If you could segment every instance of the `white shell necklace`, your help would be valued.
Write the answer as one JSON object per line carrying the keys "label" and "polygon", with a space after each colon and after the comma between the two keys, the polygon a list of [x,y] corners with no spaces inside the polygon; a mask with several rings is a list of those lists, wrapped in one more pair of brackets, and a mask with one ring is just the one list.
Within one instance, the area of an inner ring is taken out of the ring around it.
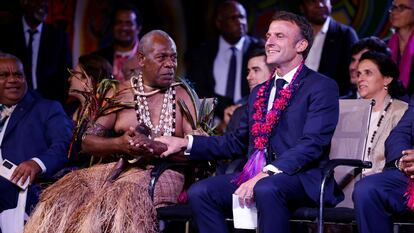
{"label": "white shell necklace", "polygon": [[151,117],[147,100],[148,93],[144,93],[144,87],[142,78],[142,74],[140,71],[137,75],[133,75],[130,80],[132,89],[133,89],[134,93],[135,110],[137,118],[139,124],[144,123],[152,131],[154,136],[162,136],[160,135],[170,136],[174,135],[175,131],[175,110],[176,106],[175,101],[175,90],[171,85],[165,92],[162,104],[161,112],[158,125],[154,125],[151,120]]}

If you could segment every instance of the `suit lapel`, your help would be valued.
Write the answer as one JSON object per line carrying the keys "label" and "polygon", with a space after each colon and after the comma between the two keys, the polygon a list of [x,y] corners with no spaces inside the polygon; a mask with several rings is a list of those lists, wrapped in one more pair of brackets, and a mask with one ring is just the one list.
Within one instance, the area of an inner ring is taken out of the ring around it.
{"label": "suit lapel", "polygon": [[47,61],[46,54],[47,50],[48,51],[47,47],[50,42],[50,39],[48,38],[49,32],[49,26],[44,23],[42,27],[42,31],[41,31],[39,47],[37,61],[36,73],[37,75],[37,83],[39,86],[40,80],[44,78],[41,71],[43,67],[48,66],[43,62]]}
{"label": "suit lapel", "polygon": [[296,91],[295,89],[294,96],[298,90],[303,83],[306,79],[305,78],[310,70],[305,64],[304,66],[303,64],[302,69],[299,73],[294,83],[292,84],[296,86]]}
{"label": "suit lapel", "polygon": [[[330,62],[329,63],[330,59],[338,57],[334,53],[337,51],[335,41],[335,35],[337,35],[336,30],[337,32],[337,26],[335,21],[331,18],[325,40],[322,50],[322,52],[320,60],[320,65],[318,71],[322,73],[325,71],[330,69],[330,65],[334,63]],[[321,62],[324,61],[326,62]]]}
{"label": "suit lapel", "polygon": [[247,80],[246,78],[247,74],[247,69],[244,68],[247,67],[247,57],[248,53],[247,52],[250,47],[252,43],[252,41],[250,37],[246,35],[245,38],[243,45],[242,52],[243,56],[242,56],[241,83],[241,95],[243,96],[248,95],[250,91],[249,90]]}
{"label": "suit lapel", "polygon": [[[23,64],[27,64],[28,62],[28,57],[29,55],[25,37],[25,31],[24,33],[23,23],[21,22],[16,29],[16,37],[14,38],[16,41],[15,51],[11,53],[16,53],[13,55],[15,55],[20,58]],[[29,70],[28,72],[29,67],[28,66],[24,66],[24,70],[27,77],[27,74],[29,74]]]}
{"label": "suit lapel", "polygon": [[33,106],[34,99],[30,91],[28,91],[23,99],[20,103],[18,103],[12,114],[10,118],[5,132],[4,139],[6,138],[23,117]]}

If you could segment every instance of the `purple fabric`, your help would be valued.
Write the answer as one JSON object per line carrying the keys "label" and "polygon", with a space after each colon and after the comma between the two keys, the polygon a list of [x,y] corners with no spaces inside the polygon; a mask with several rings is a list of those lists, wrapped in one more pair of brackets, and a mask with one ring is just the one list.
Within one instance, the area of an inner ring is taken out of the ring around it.
{"label": "purple fabric", "polygon": [[243,168],[242,172],[232,181],[239,186],[259,173],[263,168],[265,164],[265,154],[264,150],[256,150],[251,156],[250,158]]}
{"label": "purple fabric", "polygon": [[[410,36],[409,40],[403,53],[399,64],[400,75],[400,79],[405,87],[407,88],[408,86],[410,74],[412,58],[414,54],[414,32],[412,32]],[[391,38],[388,44],[389,48],[391,49],[392,55],[393,60],[397,63],[398,62],[399,44],[398,37],[397,33],[394,33]]]}

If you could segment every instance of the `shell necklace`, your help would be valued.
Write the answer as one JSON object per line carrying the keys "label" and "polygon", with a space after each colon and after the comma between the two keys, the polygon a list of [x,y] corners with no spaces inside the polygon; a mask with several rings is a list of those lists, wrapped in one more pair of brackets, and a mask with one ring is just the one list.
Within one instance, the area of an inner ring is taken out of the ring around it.
{"label": "shell necklace", "polygon": [[175,132],[175,110],[176,106],[175,101],[175,89],[171,86],[167,89],[164,95],[159,121],[158,125],[154,125],[151,120],[151,117],[148,104],[147,99],[148,94],[144,92],[144,89],[142,77],[142,73],[140,71],[138,75],[133,75],[130,80],[132,89],[133,89],[134,93],[135,110],[137,118],[139,124],[144,123],[152,132],[154,136],[159,136],[163,135],[168,136],[173,136]]}

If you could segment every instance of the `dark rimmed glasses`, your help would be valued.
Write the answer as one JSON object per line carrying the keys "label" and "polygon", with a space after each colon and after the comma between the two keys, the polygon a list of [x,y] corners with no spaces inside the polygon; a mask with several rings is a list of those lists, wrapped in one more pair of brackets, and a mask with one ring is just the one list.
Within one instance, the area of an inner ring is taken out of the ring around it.
{"label": "dark rimmed glasses", "polygon": [[393,4],[389,9],[388,11],[389,13],[396,12],[402,13],[403,11],[408,10],[412,10],[413,8],[403,4],[399,5],[395,5]]}

